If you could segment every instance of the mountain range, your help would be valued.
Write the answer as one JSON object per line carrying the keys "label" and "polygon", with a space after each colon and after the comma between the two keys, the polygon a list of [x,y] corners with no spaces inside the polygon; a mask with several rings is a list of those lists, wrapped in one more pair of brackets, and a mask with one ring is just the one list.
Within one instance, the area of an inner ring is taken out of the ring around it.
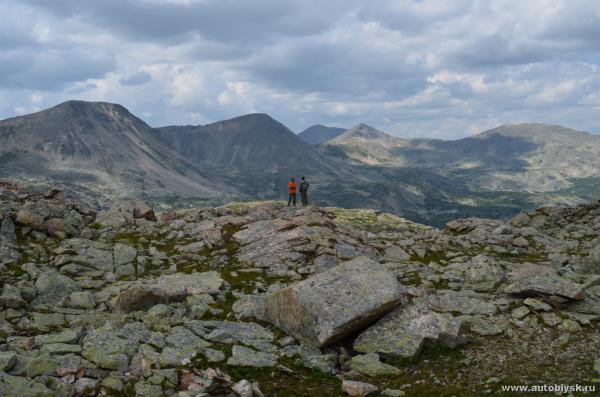
{"label": "mountain range", "polygon": [[433,169],[449,177],[467,177],[471,187],[477,189],[519,191],[546,193],[573,187],[581,178],[593,178],[599,176],[600,166],[600,136],[553,125],[528,123],[515,125],[508,124],[470,137],[456,140],[416,139],[407,140],[392,136],[361,123],[333,139],[320,145],[320,149],[324,154],[343,158],[350,163],[392,167],[417,167]]}
{"label": "mountain range", "polygon": [[373,208],[396,213],[417,221],[438,225],[456,217],[473,216],[503,217],[511,215],[522,209],[549,203],[573,203],[595,197],[600,191],[596,173],[600,168],[600,137],[562,127],[539,124],[506,125],[468,138],[448,141],[431,139],[400,139],[361,123],[347,130],[316,125],[297,135],[266,114],[251,114],[206,125],[153,128],[119,105],[101,102],[69,101],[40,112],[0,121],[0,178],[27,178],[33,183],[49,181],[66,185],[96,199],[136,196],[167,206],[185,206],[192,202],[222,203],[234,200],[281,199],[286,197],[286,184],[290,177],[307,176],[311,184],[311,196],[321,205]]}

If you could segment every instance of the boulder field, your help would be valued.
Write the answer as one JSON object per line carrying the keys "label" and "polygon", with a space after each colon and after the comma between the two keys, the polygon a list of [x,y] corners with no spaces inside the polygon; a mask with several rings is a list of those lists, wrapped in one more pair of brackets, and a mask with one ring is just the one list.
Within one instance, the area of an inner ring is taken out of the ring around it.
{"label": "boulder field", "polygon": [[45,194],[31,193],[6,184],[0,186],[0,395],[26,396],[345,396],[500,395],[501,385],[555,383],[593,385],[599,383],[600,372],[600,202],[564,208],[546,207],[522,213],[510,220],[463,219],[450,222],[444,229],[437,229],[373,210],[308,207],[290,208],[279,202],[257,202],[156,213],[146,202],[119,202],[102,211],[55,189]]}

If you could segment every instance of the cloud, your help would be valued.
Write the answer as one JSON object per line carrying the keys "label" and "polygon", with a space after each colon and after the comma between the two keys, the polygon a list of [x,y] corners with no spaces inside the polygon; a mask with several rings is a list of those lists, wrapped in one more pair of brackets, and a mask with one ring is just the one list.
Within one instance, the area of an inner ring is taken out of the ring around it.
{"label": "cloud", "polygon": [[145,84],[151,81],[152,80],[152,76],[146,72],[142,71],[139,72],[134,74],[128,77],[119,79],[120,83],[124,85],[128,85],[132,86]]}
{"label": "cloud", "polygon": [[590,0],[533,0],[525,2],[509,2],[498,0],[384,0],[373,2],[362,0],[257,0],[251,2],[228,0],[6,0],[3,5],[4,22],[0,27],[0,118],[52,105],[73,98],[119,102],[154,125],[206,123],[250,112],[267,112],[297,132],[314,123],[349,126],[363,121],[398,136],[461,137],[502,123],[530,121],[549,122],[600,133],[597,113],[600,108],[600,22],[600,3]]}

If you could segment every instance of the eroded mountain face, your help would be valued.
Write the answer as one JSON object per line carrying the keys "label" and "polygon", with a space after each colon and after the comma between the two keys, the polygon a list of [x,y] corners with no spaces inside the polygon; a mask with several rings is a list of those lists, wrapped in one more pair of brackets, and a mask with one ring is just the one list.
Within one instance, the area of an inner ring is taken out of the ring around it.
{"label": "eroded mountain face", "polygon": [[227,193],[228,189],[207,179],[200,169],[168,148],[153,129],[119,105],[100,102],[69,101],[38,113],[0,121],[0,172],[3,177],[15,177],[50,178],[96,192],[96,195],[131,196],[148,196],[164,194],[168,191],[208,198]]}
{"label": "eroded mountain face", "polygon": [[564,208],[546,207],[523,213],[508,221],[473,218],[454,221],[441,230],[372,210],[346,210],[330,207],[290,208],[278,202],[259,202],[158,213],[142,202],[123,202],[108,211],[99,211],[56,190],[43,195],[21,191],[14,185],[0,184],[0,265],[2,269],[0,299],[0,394],[47,396],[64,395],[226,395],[235,396],[308,395],[399,395],[483,394],[498,390],[503,384],[587,384],[597,377],[600,354],[598,323],[600,316],[600,203]]}

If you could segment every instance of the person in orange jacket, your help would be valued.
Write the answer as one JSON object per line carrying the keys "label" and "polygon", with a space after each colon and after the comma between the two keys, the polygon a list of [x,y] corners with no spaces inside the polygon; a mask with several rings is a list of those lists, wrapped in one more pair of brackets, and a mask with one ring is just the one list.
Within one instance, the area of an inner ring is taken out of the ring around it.
{"label": "person in orange jacket", "polygon": [[293,205],[296,206],[296,199],[297,185],[294,178],[292,177],[288,183],[288,193],[289,191],[288,207],[293,201]]}

